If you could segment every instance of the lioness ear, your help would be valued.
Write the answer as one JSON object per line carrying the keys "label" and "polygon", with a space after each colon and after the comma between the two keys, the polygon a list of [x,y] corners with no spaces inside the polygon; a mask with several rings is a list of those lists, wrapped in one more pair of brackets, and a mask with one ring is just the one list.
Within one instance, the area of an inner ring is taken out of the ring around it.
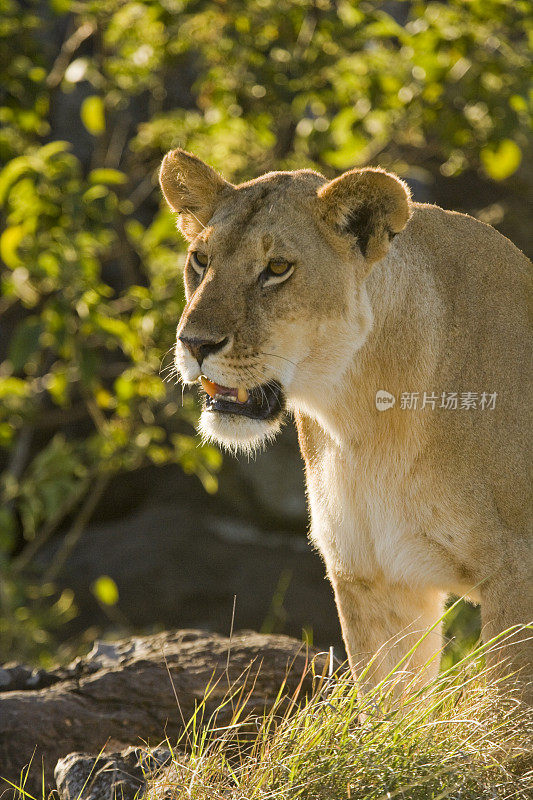
{"label": "lioness ear", "polygon": [[162,163],[159,176],[162,191],[171,209],[180,214],[179,226],[186,239],[193,240],[209,222],[223,194],[234,189],[232,185],[224,180],[217,172],[196,156],[179,148],[166,154]]}
{"label": "lioness ear", "polygon": [[387,254],[391,238],[405,227],[410,215],[410,193],[408,187],[397,177],[378,168],[367,168],[347,172],[318,189],[323,217],[340,231],[355,237],[357,244],[369,265],[381,259]]}

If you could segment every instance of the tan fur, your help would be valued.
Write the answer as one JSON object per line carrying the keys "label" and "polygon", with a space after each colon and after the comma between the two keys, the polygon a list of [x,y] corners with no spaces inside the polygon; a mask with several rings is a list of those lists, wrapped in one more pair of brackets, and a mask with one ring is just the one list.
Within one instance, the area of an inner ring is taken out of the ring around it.
{"label": "tan fur", "polygon": [[[533,615],[531,572],[531,501],[529,471],[531,341],[527,305],[531,287],[528,259],[501,234],[468,216],[412,202],[398,178],[379,170],[354,170],[329,183],[312,170],[271,174],[234,187],[194,157],[179,150],[167,155],[161,171],[162,186],[193,249],[204,248],[211,263],[199,286],[186,268],[187,302],[178,333],[217,340],[228,336],[227,346],[205,359],[201,373],[224,386],[256,386],[274,378],[283,386],[288,407],[295,416],[305,466],[311,518],[311,537],[322,554],[335,594],[351,668],[387,642],[375,670],[382,677],[440,615],[446,593],[467,593],[481,602],[485,640],[512,626],[531,622]],[[204,412],[201,425],[205,436],[234,449],[257,446],[276,433],[280,425]],[[495,409],[400,409],[401,392],[467,392],[497,392]],[[260,289],[258,277],[270,258],[281,256],[295,263],[294,274],[279,287]],[[178,341],[175,360],[185,382],[195,381],[200,373],[197,362]],[[438,653],[442,643],[436,628],[411,659],[419,667]],[[525,676],[531,670],[531,646],[522,642],[507,653]],[[377,411],[376,391],[385,389],[397,398],[393,409]]]}

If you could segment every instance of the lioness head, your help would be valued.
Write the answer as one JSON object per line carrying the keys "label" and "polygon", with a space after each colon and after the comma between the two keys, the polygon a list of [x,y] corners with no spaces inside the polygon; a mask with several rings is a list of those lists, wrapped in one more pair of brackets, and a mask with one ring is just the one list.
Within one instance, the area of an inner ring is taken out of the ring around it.
{"label": "lioness head", "polygon": [[178,326],[175,362],[185,384],[200,380],[206,393],[200,428],[206,437],[234,450],[255,447],[278,432],[285,408],[324,408],[335,401],[335,388],[371,329],[372,319],[364,282],[373,264],[386,255],[391,238],[405,227],[409,216],[408,188],[396,177],[378,169],[353,170],[330,182],[314,171],[272,172],[236,187],[195,156],[179,149],[169,152],[161,165],[160,182],[169,207],[179,214],[179,227],[190,244],[185,270],[186,305]]}

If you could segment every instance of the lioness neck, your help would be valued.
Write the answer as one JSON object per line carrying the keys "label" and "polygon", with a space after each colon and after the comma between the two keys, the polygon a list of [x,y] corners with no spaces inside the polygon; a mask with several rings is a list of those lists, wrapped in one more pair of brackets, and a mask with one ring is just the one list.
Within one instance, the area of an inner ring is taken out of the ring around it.
{"label": "lioness neck", "polygon": [[[377,436],[387,436],[387,449],[401,448],[405,457],[406,448],[417,451],[423,439],[426,414],[409,415],[409,426],[404,412],[399,409],[402,392],[411,392],[433,388],[433,379],[439,358],[440,301],[431,274],[419,265],[413,248],[408,241],[404,247],[392,247],[388,256],[375,267],[367,279],[365,289],[371,311],[372,323],[365,340],[356,352],[335,386],[322,394],[322,399],[295,406],[296,417],[309,416],[342,450],[359,449],[366,442],[375,444]],[[376,393],[383,389],[395,397],[395,406],[379,414],[376,407]]]}

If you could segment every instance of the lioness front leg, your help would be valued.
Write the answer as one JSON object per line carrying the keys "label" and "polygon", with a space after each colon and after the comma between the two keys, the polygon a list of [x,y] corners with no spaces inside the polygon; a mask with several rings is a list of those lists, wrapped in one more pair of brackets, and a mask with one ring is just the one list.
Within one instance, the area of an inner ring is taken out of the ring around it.
{"label": "lioness front leg", "polygon": [[[356,677],[373,656],[378,652],[365,683],[375,684],[388,675],[442,614],[444,595],[436,590],[415,591],[405,585],[349,579],[334,573],[330,573],[351,671]],[[427,682],[438,672],[442,645],[441,626],[437,625],[400,668],[411,674],[425,667],[422,678]]]}
{"label": "lioness front leg", "polygon": [[[503,677],[509,676],[511,684],[516,682],[524,699],[533,705],[533,612],[533,582],[530,553],[526,551],[521,558],[514,558],[511,566],[501,568],[481,586],[482,639],[488,644],[487,663]],[[491,646],[491,641],[495,636],[497,641]]]}

